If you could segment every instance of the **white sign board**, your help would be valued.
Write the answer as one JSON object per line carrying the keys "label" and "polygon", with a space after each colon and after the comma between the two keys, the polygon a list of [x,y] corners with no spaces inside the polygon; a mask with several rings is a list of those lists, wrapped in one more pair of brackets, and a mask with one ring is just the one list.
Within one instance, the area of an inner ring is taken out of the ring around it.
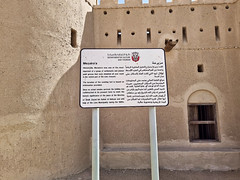
{"label": "white sign board", "polygon": [[168,106],[168,99],[167,82],[166,71],[165,54],[163,49],[83,49],[81,52],[81,57],[80,102],[80,106],[84,108],[120,107],[135,107],[158,106]]}

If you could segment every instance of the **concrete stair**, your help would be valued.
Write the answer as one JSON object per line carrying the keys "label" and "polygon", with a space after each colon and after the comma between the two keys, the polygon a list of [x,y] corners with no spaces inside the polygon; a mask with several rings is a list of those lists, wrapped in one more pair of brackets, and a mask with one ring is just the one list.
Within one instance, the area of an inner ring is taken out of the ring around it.
{"label": "concrete stair", "polygon": [[[160,168],[164,169],[175,170],[214,170],[219,171],[236,170],[240,169],[240,148],[209,148],[205,147],[201,148],[185,147],[163,147],[159,146],[159,160]],[[107,145],[102,148],[101,153],[100,162],[102,168],[111,169],[149,169],[151,165],[150,160],[150,149],[148,145],[132,147],[134,146],[125,146]]]}

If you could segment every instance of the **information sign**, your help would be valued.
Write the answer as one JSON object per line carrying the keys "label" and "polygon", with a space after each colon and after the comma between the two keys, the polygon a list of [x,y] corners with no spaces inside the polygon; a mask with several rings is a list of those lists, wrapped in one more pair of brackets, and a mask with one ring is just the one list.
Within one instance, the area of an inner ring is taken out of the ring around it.
{"label": "information sign", "polygon": [[84,108],[122,107],[131,107],[168,106],[168,97],[167,84],[166,69],[165,54],[163,49],[82,49],[81,52],[80,74],[81,72],[80,87],[80,106]]}

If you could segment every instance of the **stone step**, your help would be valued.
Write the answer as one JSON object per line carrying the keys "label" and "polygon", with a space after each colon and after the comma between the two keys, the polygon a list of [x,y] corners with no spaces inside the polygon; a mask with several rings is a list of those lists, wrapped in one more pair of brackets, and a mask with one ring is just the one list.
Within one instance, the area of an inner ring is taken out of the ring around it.
{"label": "stone step", "polygon": [[[200,148],[180,147],[159,147],[159,162],[160,168],[164,169],[175,170],[211,170],[220,171],[235,170],[240,169],[240,148],[210,148],[204,147]],[[149,169],[151,165],[150,160],[150,148],[145,146],[145,147],[109,147],[104,147],[101,151],[100,159],[101,167],[108,169]]]}

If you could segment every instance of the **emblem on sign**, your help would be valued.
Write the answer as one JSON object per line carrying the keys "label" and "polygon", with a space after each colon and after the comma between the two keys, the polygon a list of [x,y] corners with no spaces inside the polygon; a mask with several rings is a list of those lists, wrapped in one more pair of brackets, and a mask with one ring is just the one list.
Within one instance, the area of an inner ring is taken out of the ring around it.
{"label": "emblem on sign", "polygon": [[132,52],[132,59],[134,62],[138,62],[140,58],[139,53],[137,52]]}

